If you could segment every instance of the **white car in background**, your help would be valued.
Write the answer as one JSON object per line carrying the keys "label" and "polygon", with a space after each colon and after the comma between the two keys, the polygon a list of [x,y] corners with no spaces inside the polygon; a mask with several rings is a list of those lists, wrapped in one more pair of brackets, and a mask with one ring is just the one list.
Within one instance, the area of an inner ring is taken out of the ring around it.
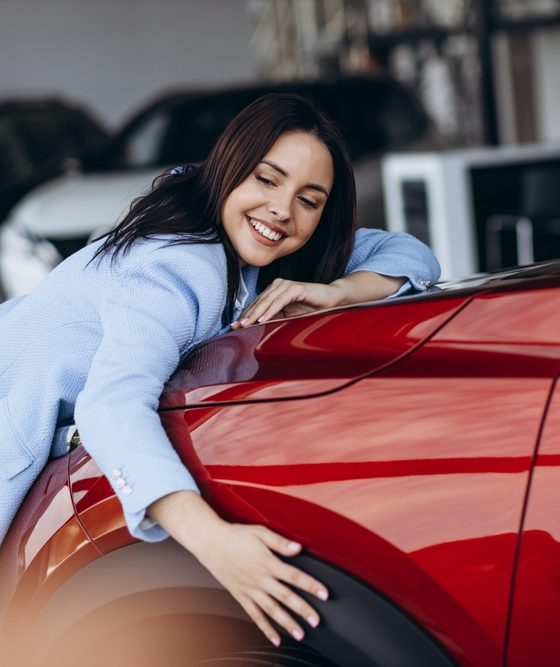
{"label": "white car in background", "polygon": [[16,206],[0,229],[0,285],[5,299],[25,294],[66,257],[82,247],[90,240],[108,231],[128,211],[131,201],[144,193],[163,169],[153,169],[130,173],[122,172],[116,177],[111,173],[86,174],[78,172],[68,174],[37,187]]}
{"label": "white car in background", "polygon": [[147,191],[155,178],[168,167],[201,162],[231,119],[253,99],[270,92],[294,92],[311,98],[337,123],[348,142],[355,170],[358,195],[358,222],[363,227],[384,227],[380,161],[381,155],[390,151],[441,147],[443,142],[415,95],[405,86],[392,78],[377,76],[360,76],[302,82],[252,84],[239,87],[171,93],[159,98],[139,112],[104,148],[86,156],[63,176],[47,182],[32,191],[14,207],[0,229],[0,290],[5,298],[25,294],[63,259],[83,246],[91,239],[111,229],[128,210],[132,200]]}

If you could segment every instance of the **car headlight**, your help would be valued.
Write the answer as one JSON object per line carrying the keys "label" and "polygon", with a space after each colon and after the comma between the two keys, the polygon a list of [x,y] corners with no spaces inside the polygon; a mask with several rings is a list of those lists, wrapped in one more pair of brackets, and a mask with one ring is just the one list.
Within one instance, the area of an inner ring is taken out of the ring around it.
{"label": "car headlight", "polygon": [[48,241],[34,237],[17,218],[9,218],[0,230],[0,280],[3,294],[6,298],[10,298],[28,293],[37,284],[63,259],[54,246]]}

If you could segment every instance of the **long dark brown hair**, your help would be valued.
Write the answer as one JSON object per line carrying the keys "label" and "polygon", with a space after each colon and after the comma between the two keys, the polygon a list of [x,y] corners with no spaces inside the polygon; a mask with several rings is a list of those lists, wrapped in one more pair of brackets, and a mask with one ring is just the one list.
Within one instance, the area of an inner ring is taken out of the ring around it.
{"label": "long dark brown hair", "polygon": [[260,270],[258,287],[261,291],[277,277],[301,281],[328,283],[341,276],[351,254],[355,228],[355,184],[353,171],[345,142],[335,125],[309,101],[299,95],[274,93],[260,97],[242,110],[229,124],[204,162],[176,176],[170,171],[157,178],[148,194],[134,201],[128,214],[107,236],[93,258],[109,253],[114,260],[119,253],[126,253],[137,239],[167,235],[176,236],[168,243],[220,243],[224,246],[227,262],[228,290],[223,322],[231,322],[239,280],[239,264],[237,256],[222,224],[221,212],[227,196],[250,175],[282,134],[292,131],[304,131],[312,134],[325,144],[333,160],[334,172],[333,185],[317,229],[305,245],[292,254],[280,258]]}

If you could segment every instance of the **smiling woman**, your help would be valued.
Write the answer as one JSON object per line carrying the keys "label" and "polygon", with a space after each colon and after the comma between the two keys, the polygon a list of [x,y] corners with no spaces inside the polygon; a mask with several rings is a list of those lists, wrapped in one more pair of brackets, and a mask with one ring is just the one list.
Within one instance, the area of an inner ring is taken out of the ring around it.
{"label": "smiling woman", "polygon": [[299,554],[301,546],[260,525],[233,525],[219,517],[199,494],[197,484],[174,450],[163,429],[157,410],[162,388],[182,358],[201,343],[231,327],[243,327],[277,317],[425,289],[439,277],[439,266],[429,249],[411,236],[372,230],[354,231],[355,192],[353,175],[345,146],[335,126],[308,102],[295,95],[268,95],[252,103],[233,120],[201,166],[164,173],[149,194],[133,203],[129,213],[113,231],[68,258],[25,298],[0,306],[0,541],[4,536],[20,503],[52,452],[60,455],[60,428],[75,419],[83,443],[111,483],[120,502],[131,534],[145,541],[159,541],[171,535],[220,581],[275,646],[281,642],[278,626],[298,640],[304,637],[303,625],[318,626],[319,614],[299,591],[325,601],[329,593],[322,583],[280,558]]}

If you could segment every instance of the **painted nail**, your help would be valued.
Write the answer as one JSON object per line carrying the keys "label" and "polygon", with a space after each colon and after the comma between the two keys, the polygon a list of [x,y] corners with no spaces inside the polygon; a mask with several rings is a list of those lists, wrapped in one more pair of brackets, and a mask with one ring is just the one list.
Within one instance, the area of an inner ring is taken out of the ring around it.
{"label": "painted nail", "polygon": [[269,638],[272,644],[276,647],[280,646],[280,638],[276,636],[272,636]]}
{"label": "painted nail", "polygon": [[263,314],[263,316],[259,317],[257,321],[260,323],[261,323],[266,320],[266,318]]}
{"label": "painted nail", "polygon": [[301,641],[304,637],[304,634],[302,630],[298,628],[296,629],[294,629],[291,634],[297,641]]}
{"label": "painted nail", "polygon": [[327,591],[322,589],[317,592],[317,597],[322,600],[324,601],[328,600],[329,595]]}
{"label": "painted nail", "polygon": [[317,627],[319,623],[319,619],[317,617],[313,616],[309,616],[308,618],[307,616],[307,621],[311,627],[315,628]]}
{"label": "painted nail", "polygon": [[244,319],[240,320],[240,324],[243,326],[247,325],[249,322],[249,318],[242,318]]}
{"label": "painted nail", "polygon": [[288,543],[288,550],[294,552],[295,552],[301,549],[301,544],[300,544],[296,542],[292,541]]}

